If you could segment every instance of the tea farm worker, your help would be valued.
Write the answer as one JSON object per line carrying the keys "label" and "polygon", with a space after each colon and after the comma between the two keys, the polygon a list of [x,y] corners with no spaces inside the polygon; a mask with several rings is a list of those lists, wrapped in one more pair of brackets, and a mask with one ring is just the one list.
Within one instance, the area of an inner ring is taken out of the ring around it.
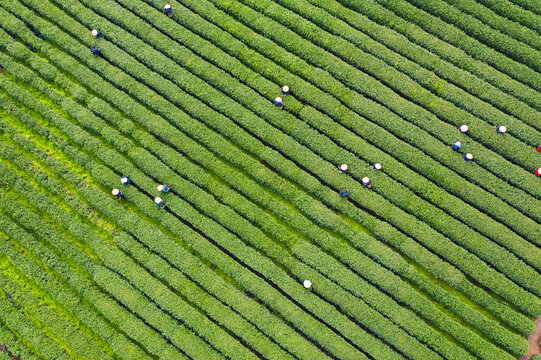
{"label": "tea farm worker", "polygon": [[282,95],[286,96],[288,95],[290,91],[289,92],[289,87],[287,86],[283,86],[281,89]]}
{"label": "tea farm worker", "polygon": [[458,128],[460,132],[465,133],[469,130],[468,126],[466,125],[462,125]]}
{"label": "tea farm worker", "polygon": [[345,190],[341,190],[339,193],[341,197],[345,197],[349,196],[349,190],[347,189],[343,189]]}
{"label": "tea farm worker", "polygon": [[282,98],[278,97],[274,100],[274,105],[280,108],[281,109],[283,109],[283,105]]}
{"label": "tea farm worker", "polygon": [[172,11],[172,9],[171,5],[167,4],[164,7],[164,11],[168,16],[169,17],[171,18],[173,16]]}
{"label": "tea farm worker", "polygon": [[112,194],[116,197],[116,200],[120,200],[121,198],[125,198],[124,197],[123,193],[119,190],[115,188],[115,189],[112,190]]}
{"label": "tea farm worker", "polygon": [[348,166],[345,164],[343,164],[338,167],[340,173],[347,173],[348,169]]}
{"label": "tea farm worker", "polygon": [[170,191],[170,188],[167,186],[163,184],[159,185],[158,185],[157,189],[158,191],[166,193]]}
{"label": "tea farm worker", "polygon": [[94,29],[93,28],[92,33],[93,37],[97,39],[98,38],[102,37],[102,35],[98,30]]}
{"label": "tea farm worker", "polygon": [[381,170],[382,167],[380,163],[375,163],[372,165],[372,169],[375,170]]}
{"label": "tea farm worker", "polygon": [[372,187],[370,178],[368,177],[363,177],[361,182],[364,187],[370,188]]}
{"label": "tea farm worker", "polygon": [[122,185],[128,185],[132,182],[131,181],[127,176],[124,175],[121,177],[121,181]]}
{"label": "tea farm worker", "polygon": [[461,142],[459,141],[457,141],[450,146],[449,147],[453,149],[451,150],[458,151],[461,147]]}
{"label": "tea farm worker", "polygon": [[99,55],[101,51],[98,47],[97,49],[93,44],[90,48],[91,53],[95,55]]}
{"label": "tea farm worker", "polygon": [[157,205],[161,208],[163,209],[165,207],[163,199],[159,197],[156,197],[154,201],[155,201],[156,205]]}
{"label": "tea farm worker", "polygon": [[306,289],[311,290],[312,288],[312,282],[309,280],[304,280],[303,283],[303,285]]}
{"label": "tea farm worker", "polygon": [[465,161],[469,161],[473,160],[473,155],[471,153],[467,153],[463,155],[463,160]]}
{"label": "tea farm worker", "polygon": [[541,144],[537,146],[536,149],[537,151],[541,153]]}
{"label": "tea farm worker", "polygon": [[498,134],[505,134],[505,133],[507,130],[506,126],[496,126],[495,128]]}
{"label": "tea farm worker", "polygon": [[541,167],[538,167],[534,172],[538,177],[541,176]]}

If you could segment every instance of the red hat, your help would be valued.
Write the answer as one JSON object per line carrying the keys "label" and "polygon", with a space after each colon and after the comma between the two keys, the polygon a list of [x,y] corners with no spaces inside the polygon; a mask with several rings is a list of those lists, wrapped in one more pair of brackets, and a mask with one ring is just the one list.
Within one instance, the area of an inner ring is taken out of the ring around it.
{"label": "red hat", "polygon": [[536,167],[535,173],[537,176],[541,176],[541,169],[539,166],[537,169]]}

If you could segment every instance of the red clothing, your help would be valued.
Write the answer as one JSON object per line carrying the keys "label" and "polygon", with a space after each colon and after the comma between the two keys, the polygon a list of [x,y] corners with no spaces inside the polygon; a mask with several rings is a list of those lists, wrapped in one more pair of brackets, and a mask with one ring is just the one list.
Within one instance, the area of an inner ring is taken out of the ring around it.
{"label": "red clothing", "polygon": [[539,152],[541,152],[541,145],[538,145],[537,150]]}
{"label": "red clothing", "polygon": [[537,176],[541,176],[541,168],[537,168],[535,171],[535,173]]}

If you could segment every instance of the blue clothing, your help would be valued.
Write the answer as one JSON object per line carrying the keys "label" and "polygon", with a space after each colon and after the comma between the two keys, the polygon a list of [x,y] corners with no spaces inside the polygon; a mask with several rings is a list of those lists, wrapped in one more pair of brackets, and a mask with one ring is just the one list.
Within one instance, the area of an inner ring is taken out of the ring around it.
{"label": "blue clothing", "polygon": [[495,128],[498,133],[500,134],[504,134],[504,131],[500,131],[501,126],[496,126],[496,128]]}
{"label": "blue clothing", "polygon": [[160,201],[162,202],[156,203],[158,207],[159,206],[163,206],[164,205],[164,201]]}
{"label": "blue clothing", "polygon": [[349,190],[341,190],[340,192],[340,196],[343,197],[345,197],[349,195]]}
{"label": "blue clothing", "polygon": [[168,8],[170,9],[164,9],[165,13],[169,15],[170,14],[172,13],[172,8]]}
{"label": "blue clothing", "polygon": [[95,37],[95,38],[99,38],[103,35],[98,31]]}
{"label": "blue clothing", "polygon": [[289,90],[286,92],[285,93],[283,89],[281,92],[283,93],[281,94],[286,96],[291,92]]}
{"label": "blue clothing", "polygon": [[100,49],[97,48],[93,46],[91,46],[90,51],[93,53],[91,54],[98,55],[100,53]]}
{"label": "blue clothing", "polygon": [[121,179],[121,183],[124,185],[127,185],[131,183],[131,180],[125,176],[124,175]]}
{"label": "blue clothing", "polygon": [[122,194],[121,192],[117,195],[116,196],[117,200],[119,198],[124,198],[123,192]]}
{"label": "blue clothing", "polygon": [[463,156],[463,160],[466,161],[471,161],[471,159],[469,159],[465,156],[468,154],[464,154]]}
{"label": "blue clothing", "polygon": [[163,186],[162,192],[166,193],[170,191],[170,188],[168,186],[164,185]]}
{"label": "blue clothing", "polygon": [[452,150],[456,151],[460,149],[461,147],[461,143],[458,141],[456,142],[451,146]]}
{"label": "blue clothing", "polygon": [[280,102],[275,100],[274,103],[275,106],[280,107],[282,106],[282,102]]}

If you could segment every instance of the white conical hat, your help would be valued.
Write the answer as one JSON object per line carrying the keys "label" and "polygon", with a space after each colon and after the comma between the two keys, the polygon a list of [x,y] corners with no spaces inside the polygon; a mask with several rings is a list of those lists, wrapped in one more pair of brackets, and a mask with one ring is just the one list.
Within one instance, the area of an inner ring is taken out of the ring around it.
{"label": "white conical hat", "polygon": [[112,192],[113,195],[117,196],[120,192],[118,189],[113,189]]}
{"label": "white conical hat", "polygon": [[454,145],[461,146],[461,142],[460,141],[456,141],[454,144]]}
{"label": "white conical hat", "polygon": [[166,9],[170,9],[171,7],[171,5],[167,4],[163,7]]}
{"label": "white conical hat", "polygon": [[499,126],[498,131],[504,133],[508,130],[507,129],[506,126]]}
{"label": "white conical hat", "polygon": [[370,183],[370,178],[368,177],[363,177],[362,179],[362,183]]}
{"label": "white conical hat", "polygon": [[461,125],[459,128],[460,131],[465,132],[469,130],[467,129],[469,129],[467,125]]}
{"label": "white conical hat", "polygon": [[465,155],[467,159],[472,160],[473,159],[473,155],[470,153],[466,153],[466,155]]}
{"label": "white conical hat", "polygon": [[98,34],[98,31],[95,29],[92,30],[92,35],[95,36],[99,35]]}
{"label": "white conical hat", "polygon": [[287,93],[289,91],[289,87],[287,86],[283,86],[282,90]]}
{"label": "white conical hat", "polygon": [[158,191],[162,191],[164,187],[164,185],[158,185],[157,189]]}
{"label": "white conical hat", "polygon": [[303,285],[304,287],[308,289],[312,287],[312,282],[309,280],[304,280]]}
{"label": "white conical hat", "polygon": [[349,168],[348,167],[346,164],[342,164],[340,167],[340,170],[345,171]]}
{"label": "white conical hat", "polygon": [[281,103],[282,102],[282,98],[278,97],[274,100]]}
{"label": "white conical hat", "polygon": [[374,168],[378,170],[382,168],[380,167],[382,167],[380,163],[376,163],[372,166],[374,166]]}
{"label": "white conical hat", "polygon": [[160,197],[156,197],[155,199],[155,203],[158,204],[162,202],[163,201]]}

